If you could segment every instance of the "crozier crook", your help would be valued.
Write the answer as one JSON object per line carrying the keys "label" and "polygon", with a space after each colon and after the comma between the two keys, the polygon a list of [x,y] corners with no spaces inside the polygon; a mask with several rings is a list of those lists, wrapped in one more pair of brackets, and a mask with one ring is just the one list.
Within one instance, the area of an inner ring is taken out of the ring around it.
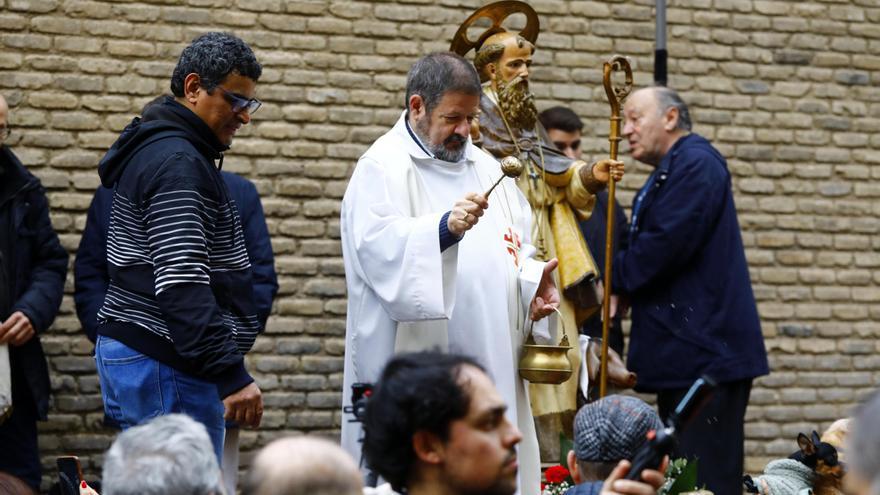
{"label": "crozier crook", "polygon": [[[629,63],[625,57],[618,55],[613,55],[603,66],[603,83],[611,109],[609,141],[610,145],[610,156],[611,160],[617,160],[619,143],[621,139],[621,122],[620,111],[621,105],[632,89],[633,82],[632,71]],[[614,226],[614,215],[616,182],[612,176],[608,182],[608,194],[604,270],[604,279],[602,309],[602,341],[600,371],[600,383],[599,398],[604,397],[606,393],[608,369],[608,352],[612,269]],[[612,79],[613,72],[624,71],[624,83],[621,87],[613,84]]]}

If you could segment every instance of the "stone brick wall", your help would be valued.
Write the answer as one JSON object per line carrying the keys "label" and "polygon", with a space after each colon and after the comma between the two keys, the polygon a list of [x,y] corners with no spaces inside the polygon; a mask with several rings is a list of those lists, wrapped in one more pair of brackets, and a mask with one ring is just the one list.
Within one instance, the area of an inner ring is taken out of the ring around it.
{"label": "stone brick wall", "polygon": [[[0,0],[0,90],[13,106],[11,147],[48,188],[53,223],[68,251],[75,254],[92,194],[99,181],[94,167],[118,133],[145,102],[168,89],[168,79],[179,52],[193,37],[207,30],[231,30],[251,43],[266,68],[257,93],[266,103],[235,143],[224,165],[256,182],[267,214],[281,289],[269,325],[247,360],[265,394],[266,410],[262,429],[242,435],[245,452],[288,432],[312,432],[333,436],[338,433],[346,290],[339,240],[339,204],[355,160],[400,115],[406,69],[421,52],[446,49],[458,25],[480,2],[476,0],[332,1],[220,0],[91,1],[87,0]],[[742,229],[774,373],[755,384],[747,424],[748,468],[755,472],[767,459],[792,452],[796,433],[825,427],[876,386],[880,369],[876,339],[880,331],[880,201],[880,101],[880,8],[876,0],[669,0],[670,86],[682,91],[692,108],[696,131],[710,138],[730,161]],[[587,1],[535,0],[543,24],[532,78],[541,108],[556,103],[570,104],[588,123],[584,146],[594,159],[607,152],[608,108],[601,85],[601,64],[612,52],[631,56],[639,87],[651,82],[654,25],[651,0]],[[54,455],[79,453],[87,471],[96,471],[114,433],[101,427],[101,400],[91,350],[73,311],[71,271],[60,316],[43,338],[51,369],[54,399],[49,422],[41,425],[41,447],[47,472],[54,473]],[[627,205],[649,169],[630,162],[620,199]]]}

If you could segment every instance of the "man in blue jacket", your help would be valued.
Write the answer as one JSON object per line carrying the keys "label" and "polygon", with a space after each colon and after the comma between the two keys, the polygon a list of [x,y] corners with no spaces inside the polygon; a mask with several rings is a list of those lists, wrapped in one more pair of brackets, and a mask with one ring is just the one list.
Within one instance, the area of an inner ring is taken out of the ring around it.
{"label": "man in blue jacket", "polygon": [[263,413],[262,393],[244,366],[244,357],[262,327],[253,292],[251,269],[237,207],[220,173],[223,152],[228,149],[239,127],[247,124],[261,103],[254,96],[262,68],[250,47],[243,40],[226,33],[205,33],[183,50],[170,81],[173,95],[130,122],[98,167],[103,186],[114,189],[107,239],[107,256],[110,284],[99,312],[95,355],[106,413],[125,429],[153,416],[183,411],[205,425],[220,460],[226,418],[244,426],[258,427]]}
{"label": "man in blue jacket", "polygon": [[655,168],[634,200],[628,247],[614,258],[613,290],[630,298],[632,314],[628,367],[639,375],[636,390],[657,392],[659,414],[665,420],[695,379],[705,373],[720,383],[713,400],[682,434],[679,454],[699,458],[698,484],[704,483],[716,495],[740,494],[743,463],[744,418],[753,378],[770,372],[751,284],[733,198],[730,175],[723,157],[705,138],[690,132],[691,122],[687,107],[678,95],[670,89],[657,87],[636,91],[625,103],[623,136],[628,140],[632,157]]}
{"label": "man in blue jacket", "polygon": [[41,467],[38,449],[36,421],[47,419],[50,389],[48,369],[39,335],[49,327],[57,314],[62,298],[68,257],[51,225],[45,191],[36,177],[29,173],[3,141],[9,136],[8,107],[4,98],[0,95],[0,345],[8,345],[12,387],[12,413],[7,419],[0,418],[0,470],[18,476],[38,492],[41,479]]}

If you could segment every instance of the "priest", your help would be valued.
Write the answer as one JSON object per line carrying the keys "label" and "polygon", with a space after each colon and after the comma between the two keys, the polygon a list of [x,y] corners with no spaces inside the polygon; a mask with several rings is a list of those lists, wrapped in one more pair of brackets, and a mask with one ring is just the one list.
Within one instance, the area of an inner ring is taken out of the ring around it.
{"label": "priest", "polygon": [[[341,232],[348,296],[343,404],[350,407],[352,384],[376,381],[383,366],[395,352],[434,349],[466,354],[476,359],[490,373],[509,408],[507,415],[525,436],[519,447],[519,493],[539,493],[540,469],[536,436],[526,387],[518,372],[518,353],[530,330],[539,342],[556,341],[555,328],[549,321],[560,301],[551,273],[557,265],[555,258],[546,262],[534,261],[530,237],[531,209],[514,181],[504,178],[488,199],[484,194],[502,174],[497,160],[471,143],[468,130],[477,113],[482,90],[477,73],[469,61],[452,53],[435,53],[420,58],[408,73],[405,108],[394,127],[378,139],[359,160],[342,201]],[[343,446],[360,459],[359,428],[352,415],[343,415]]]}

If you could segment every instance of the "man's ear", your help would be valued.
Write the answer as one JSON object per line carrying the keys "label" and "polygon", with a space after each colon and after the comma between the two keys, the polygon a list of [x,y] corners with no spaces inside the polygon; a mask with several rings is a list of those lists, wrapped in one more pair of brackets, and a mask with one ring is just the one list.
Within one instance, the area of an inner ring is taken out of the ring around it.
{"label": "man's ear", "polygon": [[676,107],[671,107],[667,109],[664,115],[664,128],[667,132],[671,132],[676,129],[678,123],[679,115],[679,111]]}
{"label": "man's ear", "polygon": [[200,78],[198,74],[194,73],[190,73],[185,77],[183,85],[184,97],[188,102],[195,104],[198,98],[198,92],[201,87]]}
{"label": "man's ear", "polygon": [[573,450],[569,450],[567,457],[567,461],[568,469],[575,484],[579,484],[583,481],[581,473],[580,473],[575,453]]}
{"label": "man's ear", "polygon": [[497,73],[497,64],[493,62],[494,63],[488,63],[485,68],[486,73],[489,75],[490,79],[494,81],[496,78],[498,74]]}
{"label": "man's ear", "polygon": [[434,465],[439,464],[444,460],[445,454],[443,443],[435,434],[422,430],[416,432],[413,436],[412,445],[413,443],[413,449],[417,459],[425,463]]}
{"label": "man's ear", "polygon": [[425,102],[422,96],[418,94],[414,94],[410,96],[408,103],[407,101],[409,114],[414,118],[420,118],[426,114],[426,109]]}

